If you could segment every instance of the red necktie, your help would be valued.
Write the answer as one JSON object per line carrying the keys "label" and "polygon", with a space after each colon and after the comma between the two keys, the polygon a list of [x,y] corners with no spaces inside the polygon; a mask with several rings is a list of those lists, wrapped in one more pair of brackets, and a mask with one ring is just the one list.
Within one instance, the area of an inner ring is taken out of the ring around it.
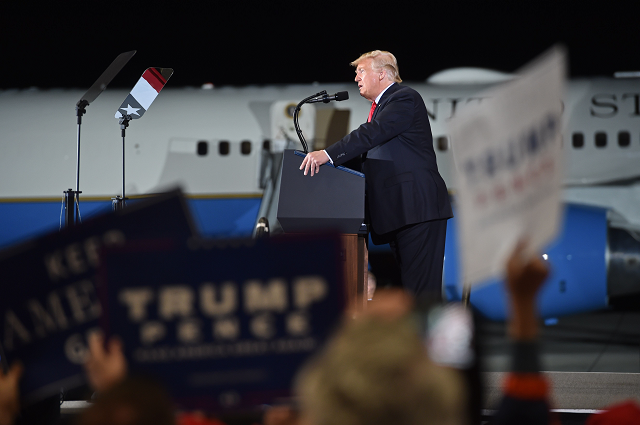
{"label": "red necktie", "polygon": [[368,117],[368,121],[366,122],[371,122],[374,112],[377,106],[376,102],[373,102],[371,106],[370,112]]}

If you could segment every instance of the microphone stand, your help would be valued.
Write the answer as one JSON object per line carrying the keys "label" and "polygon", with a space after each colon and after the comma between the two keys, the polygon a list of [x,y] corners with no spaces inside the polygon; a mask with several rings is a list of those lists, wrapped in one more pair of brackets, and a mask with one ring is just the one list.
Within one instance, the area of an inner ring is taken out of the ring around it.
{"label": "microphone stand", "polygon": [[302,105],[313,99],[323,95],[327,94],[326,90],[323,91],[308,97],[302,100],[295,108],[293,116],[294,126],[297,134],[303,147],[305,154],[308,154],[308,146],[303,134],[300,128],[298,121],[298,116]]}

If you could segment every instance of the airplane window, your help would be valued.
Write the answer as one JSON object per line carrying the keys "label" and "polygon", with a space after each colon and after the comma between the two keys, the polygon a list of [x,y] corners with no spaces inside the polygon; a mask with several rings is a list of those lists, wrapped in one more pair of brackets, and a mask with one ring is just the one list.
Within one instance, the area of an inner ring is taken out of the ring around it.
{"label": "airplane window", "polygon": [[197,154],[200,156],[206,156],[208,152],[208,143],[205,141],[198,141],[197,144]]}
{"label": "airplane window", "polygon": [[263,142],[263,144],[262,149],[265,150],[270,151],[271,141],[269,139],[265,139]]}
{"label": "airplane window", "polygon": [[619,146],[624,147],[628,147],[630,144],[630,133],[627,131],[622,131],[618,133],[618,142]]}
{"label": "airplane window", "polygon": [[606,133],[602,132],[596,132],[595,137],[595,143],[596,147],[603,148],[601,147],[606,147],[607,143],[607,137]]}
{"label": "airplane window", "polygon": [[241,142],[241,153],[244,155],[249,155],[251,152],[251,142],[247,140]]}
{"label": "airplane window", "polygon": [[584,145],[584,135],[581,133],[573,133],[572,136],[572,144],[574,148],[582,148]]}
{"label": "airplane window", "polygon": [[228,141],[220,141],[218,146],[219,150],[219,154],[225,156],[223,155],[228,155],[230,150],[229,143]]}
{"label": "airplane window", "polygon": [[436,138],[436,145],[438,150],[441,151],[447,151],[449,147],[448,138],[445,136],[440,136]]}

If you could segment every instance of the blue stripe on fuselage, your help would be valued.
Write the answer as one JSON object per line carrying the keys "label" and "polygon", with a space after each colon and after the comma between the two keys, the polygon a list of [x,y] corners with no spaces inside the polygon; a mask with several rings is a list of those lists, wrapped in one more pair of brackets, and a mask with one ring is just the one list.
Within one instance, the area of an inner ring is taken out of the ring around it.
{"label": "blue stripe on fuselage", "polygon": [[[208,198],[188,199],[188,205],[198,230],[202,236],[219,238],[238,237],[250,237],[257,217],[261,199],[257,197],[240,198],[232,197],[228,198]],[[49,232],[56,231],[64,224],[64,216],[61,217],[62,207],[62,201],[48,201],[0,202],[0,249]],[[111,212],[111,200],[87,201],[80,201],[80,216],[84,220],[96,215]]]}

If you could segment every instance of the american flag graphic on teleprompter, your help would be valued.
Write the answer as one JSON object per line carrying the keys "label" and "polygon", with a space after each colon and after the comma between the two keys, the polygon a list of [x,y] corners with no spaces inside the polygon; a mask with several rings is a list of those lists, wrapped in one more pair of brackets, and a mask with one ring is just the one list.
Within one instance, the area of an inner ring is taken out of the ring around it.
{"label": "american flag graphic on teleprompter", "polygon": [[173,73],[173,70],[169,68],[148,68],[143,74],[115,114],[115,118],[119,119],[125,114],[130,115],[132,119],[139,119],[148,109]]}

